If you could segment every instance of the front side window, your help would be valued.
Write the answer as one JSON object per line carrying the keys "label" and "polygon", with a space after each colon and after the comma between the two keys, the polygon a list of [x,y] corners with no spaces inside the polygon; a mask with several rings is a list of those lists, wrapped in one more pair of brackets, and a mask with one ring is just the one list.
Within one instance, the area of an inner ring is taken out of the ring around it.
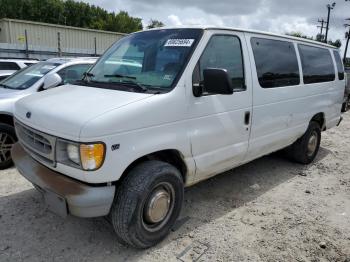
{"label": "front side window", "polygon": [[0,86],[11,89],[16,89],[21,90],[26,89],[30,87],[38,81],[45,75],[60,65],[59,63],[45,62],[40,62],[36,64],[29,67],[27,67],[19,71],[7,78],[1,82]]}
{"label": "front side window", "polygon": [[335,71],[333,61],[329,49],[299,44],[298,46],[302,65],[304,83],[307,84],[324,82],[335,81]]}
{"label": "front side window", "polygon": [[91,64],[76,64],[78,65],[73,65],[65,68],[59,71],[58,73],[62,79],[63,84],[72,84],[76,82],[77,80],[81,80],[83,78],[84,74],[91,66]]}
{"label": "front side window", "polygon": [[336,63],[338,74],[338,76],[339,80],[343,80],[344,78],[344,68],[342,60],[338,51],[333,51]]}
{"label": "front side window", "polygon": [[209,41],[199,61],[193,74],[193,83],[198,84],[202,83],[203,79],[203,70],[210,68],[214,68],[225,69],[231,79],[233,87],[236,91],[245,89],[244,68],[243,60],[242,51],[240,40],[237,36],[225,35],[213,35]]}
{"label": "front side window", "polygon": [[169,91],[186,65],[189,58],[200,38],[202,34],[203,30],[199,29],[161,29],[136,33],[125,37],[112,46],[94,66],[89,72],[87,79],[90,85],[103,86],[120,90],[128,90],[131,84],[141,86],[144,88],[156,89],[160,91]]}
{"label": "front side window", "polygon": [[264,88],[273,88],[287,86],[300,85],[300,80],[298,62],[295,50],[293,43],[285,41],[275,40],[260,38],[251,38],[251,43],[253,51],[256,67],[258,79],[260,86]]}

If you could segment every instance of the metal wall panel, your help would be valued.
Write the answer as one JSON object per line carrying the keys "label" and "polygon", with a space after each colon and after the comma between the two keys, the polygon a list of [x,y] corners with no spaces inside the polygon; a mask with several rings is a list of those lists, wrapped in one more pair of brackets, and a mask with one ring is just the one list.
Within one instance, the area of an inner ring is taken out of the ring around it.
{"label": "metal wall panel", "polygon": [[0,19],[0,42],[4,43],[19,44],[25,44],[25,31],[27,31],[27,36],[28,44],[34,46],[41,46],[41,47],[58,49],[58,31],[60,34],[60,46],[62,51],[77,49],[84,49],[95,50],[95,36],[96,38],[96,42],[97,54],[100,54],[118,39],[122,38],[126,34],[119,33],[95,30],[79,28],[57,25],[42,23],[18,20],[10,19]]}

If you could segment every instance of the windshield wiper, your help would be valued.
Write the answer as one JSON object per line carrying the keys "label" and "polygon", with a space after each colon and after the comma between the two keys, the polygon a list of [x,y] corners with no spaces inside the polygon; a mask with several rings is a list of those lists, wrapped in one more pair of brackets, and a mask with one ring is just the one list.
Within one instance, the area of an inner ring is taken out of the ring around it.
{"label": "windshield wiper", "polygon": [[84,72],[83,75],[86,76],[90,77],[94,77],[94,74],[89,72]]}
{"label": "windshield wiper", "polygon": [[[130,81],[125,81],[121,82],[118,82],[114,84],[126,84],[131,86],[136,87],[141,91],[144,92],[149,91],[147,90],[149,89],[144,86],[136,82]],[[111,82],[113,83],[115,82]]]}
{"label": "windshield wiper", "polygon": [[13,89],[9,86],[4,84],[0,84],[0,86],[6,89]]}
{"label": "windshield wiper", "polygon": [[104,77],[110,77],[125,78],[132,79],[136,79],[136,77],[126,75],[116,74],[106,74],[108,75],[104,75]]}
{"label": "windshield wiper", "polygon": [[96,76],[92,73],[88,72],[84,72],[83,75],[84,76],[82,80],[88,82],[90,78]]}

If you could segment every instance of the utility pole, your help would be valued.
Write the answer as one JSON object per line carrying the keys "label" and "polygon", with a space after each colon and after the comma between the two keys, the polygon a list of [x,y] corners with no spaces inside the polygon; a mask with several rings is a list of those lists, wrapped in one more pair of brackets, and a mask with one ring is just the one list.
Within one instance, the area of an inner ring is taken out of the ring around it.
{"label": "utility pole", "polygon": [[[345,65],[346,60],[348,47],[349,43],[350,35],[350,24],[346,24],[343,26],[348,27],[349,27],[349,31],[346,33],[346,37],[347,39],[345,48],[343,61]],[[350,18],[349,18],[345,20],[350,20]]]}
{"label": "utility pole", "polygon": [[322,26],[318,26],[316,27],[320,28],[320,37],[319,41],[323,42],[321,41],[323,41],[323,29],[326,28],[325,23],[326,25],[326,21],[322,18],[321,20],[319,19],[318,18],[318,23],[322,24],[320,25]]}
{"label": "utility pole", "polygon": [[334,8],[336,4],[334,1],[332,4],[328,4],[327,6],[328,12],[327,18],[326,29],[325,39],[325,43],[327,43],[328,37],[329,26],[330,14],[331,10],[334,9]]}

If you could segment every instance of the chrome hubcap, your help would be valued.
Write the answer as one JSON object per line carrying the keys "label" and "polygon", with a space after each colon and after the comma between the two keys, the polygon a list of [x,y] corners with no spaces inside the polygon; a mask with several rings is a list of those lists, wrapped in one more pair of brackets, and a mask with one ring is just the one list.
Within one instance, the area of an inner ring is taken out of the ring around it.
{"label": "chrome hubcap", "polygon": [[11,136],[5,133],[0,132],[0,163],[5,162],[11,158],[11,149],[15,141],[14,140]]}
{"label": "chrome hubcap", "polygon": [[159,183],[154,189],[149,196],[144,206],[143,211],[143,223],[146,229],[150,231],[155,231],[161,228],[165,224],[166,224],[168,220],[171,215],[174,205],[174,200],[175,192],[172,186],[168,183]]}
{"label": "chrome hubcap", "polygon": [[308,156],[312,156],[314,153],[317,147],[318,135],[315,131],[311,134],[311,135],[309,139],[308,145],[307,148],[307,154]]}
{"label": "chrome hubcap", "polygon": [[163,220],[167,214],[169,210],[170,202],[170,194],[166,191],[163,189],[159,189],[153,193],[146,207],[145,218],[147,222],[152,223],[157,223]]}

